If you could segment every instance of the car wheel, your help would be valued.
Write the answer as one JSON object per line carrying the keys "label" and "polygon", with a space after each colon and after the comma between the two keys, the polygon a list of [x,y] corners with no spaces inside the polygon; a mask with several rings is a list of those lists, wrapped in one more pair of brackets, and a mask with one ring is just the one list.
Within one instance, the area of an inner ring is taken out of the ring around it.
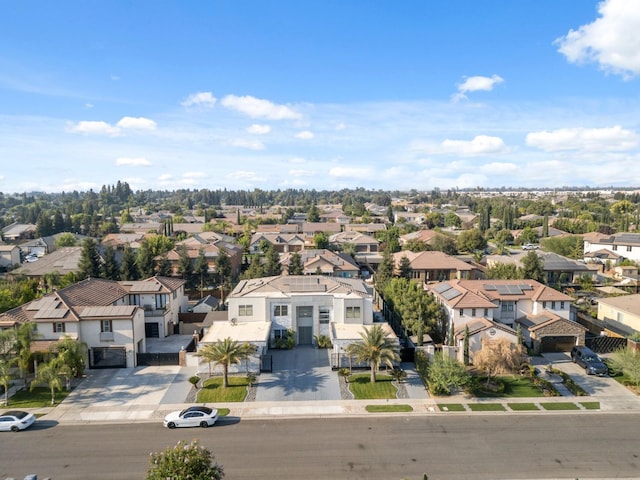
{"label": "car wheel", "polygon": [[176,424],[173,422],[169,422],[167,426],[168,426],[168,428],[172,429],[176,428]]}
{"label": "car wheel", "polygon": [[201,421],[200,423],[200,427],[204,428],[208,428],[209,426],[208,422],[206,421]]}
{"label": "car wheel", "polygon": [[11,431],[14,432],[19,432],[20,428],[19,430],[19,427],[14,425],[14,426],[11,427]]}

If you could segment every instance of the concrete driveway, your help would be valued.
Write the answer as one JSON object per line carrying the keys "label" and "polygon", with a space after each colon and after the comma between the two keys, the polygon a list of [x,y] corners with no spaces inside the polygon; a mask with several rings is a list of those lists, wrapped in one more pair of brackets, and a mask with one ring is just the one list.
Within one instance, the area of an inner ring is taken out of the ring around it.
{"label": "concrete driveway", "polygon": [[607,404],[612,405],[624,409],[624,405],[633,405],[636,409],[640,400],[635,394],[612,378],[610,377],[600,377],[593,375],[587,375],[584,369],[578,365],[572,362],[570,355],[567,353],[544,353],[542,355],[548,365],[550,363],[556,368],[570,375],[572,379],[590,395],[595,396],[607,401]]}
{"label": "concrete driveway", "polygon": [[318,349],[311,346],[299,346],[291,350],[271,350],[272,360],[272,373],[261,373],[258,378],[256,394],[256,401],[294,401],[317,400],[341,400],[338,374],[332,371],[329,360],[330,350],[324,349]]}

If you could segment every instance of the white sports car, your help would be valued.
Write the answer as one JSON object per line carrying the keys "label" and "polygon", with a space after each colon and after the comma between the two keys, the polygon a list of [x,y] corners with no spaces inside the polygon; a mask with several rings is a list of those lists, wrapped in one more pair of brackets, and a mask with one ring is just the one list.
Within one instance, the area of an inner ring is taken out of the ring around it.
{"label": "white sports car", "polygon": [[198,426],[204,428],[214,425],[218,418],[218,410],[203,406],[193,406],[183,410],[172,412],[165,416],[163,425],[171,429],[179,427],[196,427]]}
{"label": "white sports car", "polygon": [[0,414],[0,431],[10,431],[17,432],[25,429],[32,425],[36,421],[36,417],[31,413],[23,411],[13,410]]}

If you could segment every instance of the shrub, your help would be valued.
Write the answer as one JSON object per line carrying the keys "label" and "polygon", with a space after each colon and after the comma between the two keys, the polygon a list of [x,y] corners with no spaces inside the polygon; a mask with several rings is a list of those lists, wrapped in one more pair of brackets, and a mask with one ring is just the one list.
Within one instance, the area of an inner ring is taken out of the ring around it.
{"label": "shrub", "polygon": [[188,443],[181,441],[174,447],[169,447],[162,452],[155,453],[151,453],[149,469],[147,473],[146,480],[165,480],[169,478],[176,479],[180,478],[198,480],[220,480],[224,478],[224,472],[222,466],[214,462],[214,457],[209,450],[201,446],[197,440],[192,441],[194,442]]}
{"label": "shrub", "polygon": [[332,347],[331,341],[329,337],[325,335],[320,335],[314,337],[318,348],[327,349]]}
{"label": "shrub", "polygon": [[197,390],[198,386],[199,385],[197,385],[200,380],[200,377],[196,376],[191,376],[188,380]]}

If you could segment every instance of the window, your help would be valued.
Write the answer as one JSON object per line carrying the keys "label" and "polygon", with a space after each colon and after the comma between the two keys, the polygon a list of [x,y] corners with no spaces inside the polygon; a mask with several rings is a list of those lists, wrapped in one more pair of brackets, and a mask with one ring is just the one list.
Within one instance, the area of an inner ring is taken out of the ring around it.
{"label": "window", "polygon": [[140,306],[140,295],[138,294],[130,294],[129,297],[129,305],[135,305]]}
{"label": "window", "polygon": [[53,324],[53,329],[54,333],[64,333],[65,331],[65,324],[62,322],[57,322]]}
{"label": "window", "polygon": [[276,305],[274,308],[274,316],[288,316],[288,305]]}
{"label": "window", "polygon": [[562,301],[560,303],[560,309],[565,309],[565,303],[566,302]]}
{"label": "window", "polygon": [[617,245],[613,245],[612,249],[613,251],[617,251],[618,247]]}
{"label": "window", "polygon": [[113,332],[112,321],[110,320],[105,320],[101,321],[101,332],[105,333],[109,332]]}
{"label": "window", "polygon": [[460,309],[459,312],[459,314],[461,317],[464,316],[464,309]]}
{"label": "window", "polygon": [[359,305],[354,307],[346,307],[346,318],[360,318],[360,309]]}
{"label": "window", "polygon": [[547,308],[547,303],[548,302],[544,301],[542,303],[543,308],[547,309],[545,308]]}
{"label": "window", "polygon": [[484,316],[487,317],[489,316],[489,312],[488,308],[485,308],[484,311]]}
{"label": "window", "polygon": [[156,309],[166,309],[167,297],[165,294],[157,294],[156,293],[155,298]]}
{"label": "window", "polygon": [[240,305],[239,308],[239,316],[252,316],[253,314],[253,306],[251,305]]}
{"label": "window", "polygon": [[282,339],[286,338],[286,330],[282,329],[277,329],[273,331],[274,335],[274,338],[277,339]]}
{"label": "window", "polygon": [[631,252],[632,250],[632,246],[627,246],[626,249],[627,252]]}
{"label": "window", "polygon": [[554,310],[555,310],[556,306],[556,302],[554,301],[552,301],[551,304],[551,309]]}
{"label": "window", "polygon": [[474,307],[471,312],[471,316],[474,317],[476,316],[476,310]]}
{"label": "window", "polygon": [[319,310],[319,323],[322,324],[328,324],[330,321],[330,309],[327,307],[320,307]]}
{"label": "window", "polygon": [[501,311],[504,312],[513,312],[514,308],[514,305],[511,303],[502,303],[501,306]]}

